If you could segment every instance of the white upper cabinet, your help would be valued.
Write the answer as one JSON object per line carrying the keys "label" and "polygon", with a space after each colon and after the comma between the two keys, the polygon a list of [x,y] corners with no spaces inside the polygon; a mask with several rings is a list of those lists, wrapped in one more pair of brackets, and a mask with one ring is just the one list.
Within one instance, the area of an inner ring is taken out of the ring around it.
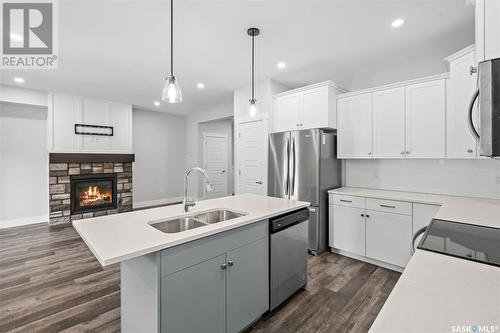
{"label": "white upper cabinet", "polygon": [[363,94],[355,96],[344,98],[338,100],[338,127],[337,131],[338,137],[338,151],[337,153],[339,158],[372,158],[372,94]]}
{"label": "white upper cabinet", "polygon": [[408,158],[445,158],[446,80],[449,74],[441,74],[434,76],[345,94],[339,96],[337,100],[337,109],[338,157],[346,159],[363,158],[391,159]]}
{"label": "white upper cabinet", "polygon": [[[450,66],[450,78],[448,83],[446,117],[446,154],[447,158],[458,158],[463,159],[476,157],[477,143],[470,133],[467,121],[468,107],[473,93],[476,87],[477,74],[472,72],[470,67],[475,66],[475,55],[473,47],[469,47],[447,58]],[[474,118],[478,116],[476,111]]]}
{"label": "white upper cabinet", "polygon": [[300,122],[300,98],[299,94],[291,94],[293,95],[283,96],[274,100],[273,113],[273,120],[272,122],[273,132],[279,132],[288,131],[293,128],[293,129],[297,129],[298,125]]}
{"label": "white upper cabinet", "polygon": [[324,86],[319,88],[305,91],[302,94],[302,104],[301,113],[299,118],[301,119],[300,124],[301,129],[328,127],[336,128],[336,117],[332,116],[329,120],[330,114],[329,110],[331,107],[335,108],[335,100],[330,101],[331,97],[328,86]]}
{"label": "white upper cabinet", "polygon": [[372,97],[373,113],[373,158],[405,158],[405,91],[404,87],[400,87],[376,92],[374,92]]}
{"label": "white upper cabinet", "polygon": [[[128,153],[132,153],[132,106],[127,104],[123,104],[85,98],[61,94],[49,94],[49,125],[48,134],[49,152],[91,152]],[[75,124],[80,124],[100,126],[108,126],[113,128],[113,136],[95,135],[83,135],[75,133]]]}
{"label": "white upper cabinet", "polygon": [[406,87],[406,158],[445,158],[445,112],[446,102],[445,79],[411,85]]}
{"label": "white upper cabinet", "polygon": [[500,57],[500,40],[499,36],[500,26],[500,1],[496,0],[476,0],[475,25],[476,62],[497,58]]}
{"label": "white upper cabinet", "polygon": [[325,82],[280,93],[274,96],[272,118],[272,132],[279,132],[315,128],[337,128],[336,117],[336,95],[344,91],[332,82]]}

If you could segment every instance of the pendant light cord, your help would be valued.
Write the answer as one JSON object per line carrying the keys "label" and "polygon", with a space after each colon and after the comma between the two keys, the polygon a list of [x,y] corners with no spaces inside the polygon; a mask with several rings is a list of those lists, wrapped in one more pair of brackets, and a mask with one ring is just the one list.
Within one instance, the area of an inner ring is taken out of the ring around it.
{"label": "pendant light cord", "polygon": [[255,101],[254,94],[254,38],[256,37],[252,36],[252,56],[251,63],[252,71],[251,75],[252,85],[252,101]]}
{"label": "pendant light cord", "polygon": [[173,76],[173,0],[171,0],[171,6],[170,15],[171,20],[170,24],[171,32],[170,30],[171,48],[170,52],[171,54],[171,71],[171,76]]}

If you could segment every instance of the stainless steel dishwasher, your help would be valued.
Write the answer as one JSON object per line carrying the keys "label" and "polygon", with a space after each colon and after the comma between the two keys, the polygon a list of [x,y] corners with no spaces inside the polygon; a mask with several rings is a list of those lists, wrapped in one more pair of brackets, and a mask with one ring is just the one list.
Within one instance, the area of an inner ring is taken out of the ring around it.
{"label": "stainless steel dishwasher", "polygon": [[307,208],[277,217],[270,220],[270,310],[273,310],[298,290],[307,284],[308,237],[308,227],[309,211]]}

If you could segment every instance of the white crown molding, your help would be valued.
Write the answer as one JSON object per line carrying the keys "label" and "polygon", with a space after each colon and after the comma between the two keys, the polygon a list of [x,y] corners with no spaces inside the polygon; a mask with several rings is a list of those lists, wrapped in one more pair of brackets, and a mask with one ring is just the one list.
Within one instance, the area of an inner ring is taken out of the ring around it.
{"label": "white crown molding", "polygon": [[371,93],[379,91],[384,90],[401,87],[426,82],[437,80],[448,79],[450,76],[449,72],[445,73],[429,76],[424,77],[410,80],[398,82],[366,89],[348,93],[342,94],[337,96],[337,99],[345,98],[363,94]]}
{"label": "white crown molding", "polygon": [[467,54],[475,51],[475,45],[473,44],[452,54],[445,58],[444,59],[445,61],[450,62]]}
{"label": "white crown molding", "polygon": [[338,84],[332,81],[328,80],[329,81],[325,81],[314,84],[301,87],[295,89],[289,90],[276,94],[273,95],[273,98],[275,98],[304,91],[325,86],[329,86],[336,90],[338,94],[347,93],[345,92],[349,91]]}

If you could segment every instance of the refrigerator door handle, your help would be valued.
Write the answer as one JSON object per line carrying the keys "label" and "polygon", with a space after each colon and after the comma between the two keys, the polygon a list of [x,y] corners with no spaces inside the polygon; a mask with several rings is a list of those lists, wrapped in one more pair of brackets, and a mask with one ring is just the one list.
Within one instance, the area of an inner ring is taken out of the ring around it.
{"label": "refrigerator door handle", "polygon": [[292,138],[292,148],[293,164],[292,162],[293,168],[293,172],[291,182],[291,187],[290,194],[291,196],[295,194],[295,185],[296,167],[296,149],[295,138]]}
{"label": "refrigerator door handle", "polygon": [[286,145],[286,158],[285,156],[286,162],[286,169],[285,188],[285,195],[287,196],[289,195],[290,173],[290,169],[289,171],[290,165],[290,140],[288,137]]}

